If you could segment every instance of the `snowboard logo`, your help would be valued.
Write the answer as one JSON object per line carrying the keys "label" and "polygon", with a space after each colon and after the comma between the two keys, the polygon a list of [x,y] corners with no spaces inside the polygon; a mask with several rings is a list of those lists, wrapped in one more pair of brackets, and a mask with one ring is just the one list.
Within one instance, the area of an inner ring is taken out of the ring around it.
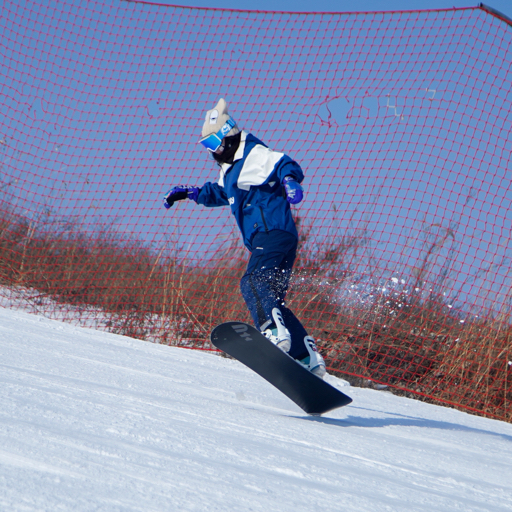
{"label": "snowboard logo", "polygon": [[247,341],[253,341],[251,335],[247,332],[248,330],[248,326],[244,324],[236,324],[232,325],[233,330],[241,337],[245,339]]}

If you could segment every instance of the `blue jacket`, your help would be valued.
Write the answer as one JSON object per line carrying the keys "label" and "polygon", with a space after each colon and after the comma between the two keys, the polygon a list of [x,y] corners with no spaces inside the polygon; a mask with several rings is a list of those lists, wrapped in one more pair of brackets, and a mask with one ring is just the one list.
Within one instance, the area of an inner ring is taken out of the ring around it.
{"label": "blue jacket", "polygon": [[235,154],[233,164],[222,164],[218,183],[205,183],[199,192],[197,203],[210,207],[225,206],[229,205],[241,232],[245,246],[252,252],[251,242],[255,234],[262,231],[282,230],[290,233],[299,238],[288,201],[286,200],[282,183],[284,176],[292,176],[300,183],[304,178],[303,172],[298,164],[285,154],[270,150],[265,144],[251,134],[242,131],[240,145]]}

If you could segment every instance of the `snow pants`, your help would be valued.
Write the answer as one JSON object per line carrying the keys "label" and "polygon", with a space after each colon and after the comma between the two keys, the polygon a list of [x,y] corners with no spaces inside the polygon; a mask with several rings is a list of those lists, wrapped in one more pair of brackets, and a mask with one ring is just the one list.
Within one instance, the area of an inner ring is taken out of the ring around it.
{"label": "snow pants", "polygon": [[286,307],[285,300],[296,254],[298,241],[295,236],[285,231],[277,230],[256,233],[252,241],[253,250],[245,273],[241,280],[241,291],[255,325],[260,331],[273,324],[272,309],[277,308],[281,311],[284,322],[291,335],[292,342],[289,354],[293,359],[301,359],[307,356],[308,352],[303,339],[308,335],[304,327],[291,310]]}

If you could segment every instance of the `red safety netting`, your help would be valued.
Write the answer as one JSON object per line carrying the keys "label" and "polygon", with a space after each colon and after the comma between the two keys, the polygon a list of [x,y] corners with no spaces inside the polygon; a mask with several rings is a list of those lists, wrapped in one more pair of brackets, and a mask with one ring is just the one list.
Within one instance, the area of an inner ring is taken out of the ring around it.
{"label": "red safety netting", "polygon": [[504,419],[512,419],[511,227],[512,29],[508,20],[484,7],[385,13],[288,13],[202,9],[118,1],[3,2],[0,81],[0,304],[161,343],[210,350],[208,335],[213,326],[228,319],[250,320],[237,285],[248,257],[227,208],[206,209],[186,200],[167,212],[162,205],[162,195],[174,184],[200,185],[218,179],[216,167],[197,142],[205,113],[223,95],[239,125],[299,162],[305,171],[306,199],[294,209],[302,238],[288,303],[316,338],[330,369],[361,385],[383,385]]}

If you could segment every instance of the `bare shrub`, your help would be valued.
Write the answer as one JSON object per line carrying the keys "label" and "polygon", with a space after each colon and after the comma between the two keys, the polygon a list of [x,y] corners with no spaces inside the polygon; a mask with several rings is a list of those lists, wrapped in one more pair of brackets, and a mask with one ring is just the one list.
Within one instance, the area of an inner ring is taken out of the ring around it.
{"label": "bare shrub", "polygon": [[[301,247],[288,298],[291,307],[315,337],[331,372],[339,373],[358,385],[377,383],[398,393],[441,402],[511,421],[512,323],[505,310],[496,318],[466,317],[447,304],[441,280],[426,294],[397,290],[391,295],[369,281],[372,292],[365,300],[345,300],[342,292],[358,284],[356,262],[368,256],[369,243],[364,230],[333,236],[328,244],[317,244],[312,228],[302,225]],[[235,237],[201,267],[191,267],[169,246],[157,251],[106,228],[98,229],[93,233],[84,233],[76,226],[54,222],[38,223],[0,208],[0,284],[30,288],[70,307],[91,306],[109,315],[108,329],[112,332],[184,347],[211,349],[209,334],[215,325],[228,320],[249,321],[249,316],[239,290],[239,280],[246,266],[246,253]],[[415,291],[424,285],[431,257],[440,245],[435,241],[428,246],[421,268],[409,278]]]}

